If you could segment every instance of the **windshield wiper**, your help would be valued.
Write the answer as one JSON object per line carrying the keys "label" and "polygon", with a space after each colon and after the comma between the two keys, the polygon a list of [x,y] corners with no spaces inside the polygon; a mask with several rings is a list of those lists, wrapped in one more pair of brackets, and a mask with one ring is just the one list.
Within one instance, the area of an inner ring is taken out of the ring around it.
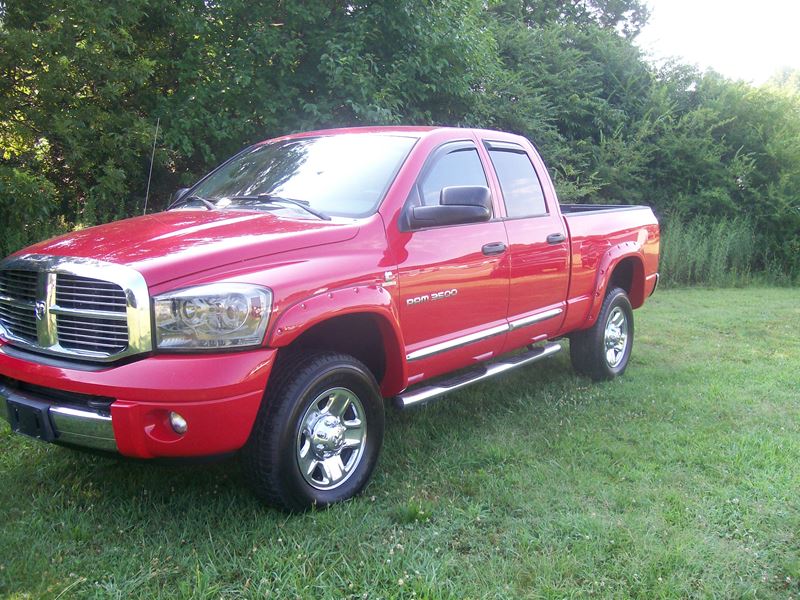
{"label": "windshield wiper", "polygon": [[274,195],[266,193],[264,194],[235,196],[231,198],[232,203],[238,200],[247,200],[258,201],[270,204],[289,204],[300,208],[322,220],[331,220],[330,216],[316,209],[312,208],[308,202]]}
{"label": "windshield wiper", "polygon": [[203,204],[208,210],[215,210],[216,206],[210,201],[206,199],[196,195],[192,195],[179,198],[170,204],[166,209],[169,210],[176,208],[182,205],[191,203],[192,202],[199,202]]}

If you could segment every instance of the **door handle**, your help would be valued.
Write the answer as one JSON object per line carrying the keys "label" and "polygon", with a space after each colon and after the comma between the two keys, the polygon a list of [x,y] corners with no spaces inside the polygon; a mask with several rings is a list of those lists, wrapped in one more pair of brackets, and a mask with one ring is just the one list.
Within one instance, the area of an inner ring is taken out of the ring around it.
{"label": "door handle", "polygon": [[506,245],[502,242],[494,242],[486,244],[482,247],[482,253],[487,256],[491,255],[502,254],[507,249]]}
{"label": "door handle", "polygon": [[548,235],[546,239],[548,244],[556,244],[564,242],[567,239],[563,233],[559,232],[560,233],[555,233]]}

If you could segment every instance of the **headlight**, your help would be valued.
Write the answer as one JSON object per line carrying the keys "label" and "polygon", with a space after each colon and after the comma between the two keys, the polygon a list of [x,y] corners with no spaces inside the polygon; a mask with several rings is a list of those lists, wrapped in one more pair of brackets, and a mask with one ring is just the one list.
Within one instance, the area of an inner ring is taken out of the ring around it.
{"label": "headlight", "polygon": [[272,294],[269,289],[245,284],[211,284],[186,289],[154,297],[156,344],[159,349],[179,349],[184,350],[226,348],[254,346],[261,344],[265,333],[271,308]]}

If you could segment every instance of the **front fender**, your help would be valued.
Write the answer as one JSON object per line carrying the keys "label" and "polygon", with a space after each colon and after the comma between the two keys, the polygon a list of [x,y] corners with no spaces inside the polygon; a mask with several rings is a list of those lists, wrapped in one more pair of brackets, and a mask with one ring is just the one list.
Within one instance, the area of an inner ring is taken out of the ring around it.
{"label": "front fender", "polygon": [[268,346],[279,348],[288,346],[304,333],[316,325],[333,318],[352,314],[366,314],[374,317],[379,328],[386,358],[386,371],[381,386],[382,393],[388,397],[400,392],[407,384],[407,366],[403,356],[404,343],[399,324],[399,314],[392,295],[383,286],[373,284],[346,287],[317,294],[294,304],[282,312],[272,327],[268,339]]}

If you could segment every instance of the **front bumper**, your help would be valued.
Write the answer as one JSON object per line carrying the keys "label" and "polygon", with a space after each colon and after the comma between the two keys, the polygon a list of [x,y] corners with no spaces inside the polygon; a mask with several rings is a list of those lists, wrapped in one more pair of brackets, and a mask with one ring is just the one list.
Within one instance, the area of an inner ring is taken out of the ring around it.
{"label": "front bumper", "polygon": [[[39,360],[34,356],[20,352],[0,342],[0,375],[5,378],[0,384],[0,417],[5,418],[15,430],[48,441],[110,451],[137,458],[205,456],[235,451],[243,446],[250,434],[277,351],[267,348],[244,352],[186,355],[155,355],[121,365],[90,368]],[[181,436],[168,424],[170,411],[178,412],[188,422],[188,430]]]}
{"label": "front bumper", "polygon": [[43,441],[52,441],[106,451],[118,451],[114,434],[111,416],[102,414],[98,411],[66,406],[52,405],[31,394],[18,391],[6,385],[0,385],[0,416],[9,422],[13,429],[17,431],[25,429],[23,411],[30,412],[39,423],[28,430],[31,435]]}

